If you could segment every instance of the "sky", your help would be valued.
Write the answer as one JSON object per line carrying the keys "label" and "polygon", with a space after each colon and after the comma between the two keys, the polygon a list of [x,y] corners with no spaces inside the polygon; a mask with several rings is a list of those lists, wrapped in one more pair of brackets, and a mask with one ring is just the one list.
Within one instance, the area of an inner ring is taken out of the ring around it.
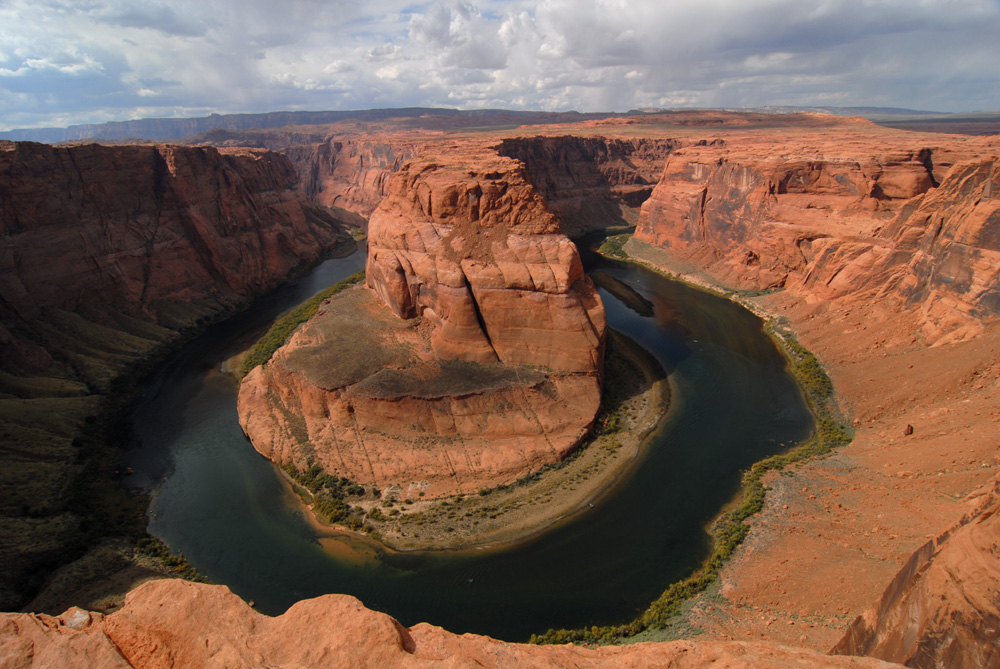
{"label": "sky", "polygon": [[940,111],[1000,110],[1000,0],[438,0],[430,3],[387,0],[0,0],[0,130],[144,118],[287,110],[334,110],[413,106],[533,110],[624,111],[635,108],[798,106],[887,106]]}

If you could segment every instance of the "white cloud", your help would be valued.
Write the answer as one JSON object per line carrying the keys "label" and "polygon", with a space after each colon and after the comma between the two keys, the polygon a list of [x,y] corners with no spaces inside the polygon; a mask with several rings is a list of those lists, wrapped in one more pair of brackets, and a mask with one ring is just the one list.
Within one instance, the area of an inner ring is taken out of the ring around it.
{"label": "white cloud", "polygon": [[805,104],[884,105],[950,110],[999,108],[1000,4],[995,0],[844,0],[809,3],[798,0],[520,0],[440,0],[417,6],[410,0],[375,0],[366,4],[345,0],[241,0],[156,0],[145,5],[126,0],[3,0],[0,4],[0,127],[107,120],[143,114],[174,116],[194,113],[421,105],[596,110],[623,110],[637,106]]}

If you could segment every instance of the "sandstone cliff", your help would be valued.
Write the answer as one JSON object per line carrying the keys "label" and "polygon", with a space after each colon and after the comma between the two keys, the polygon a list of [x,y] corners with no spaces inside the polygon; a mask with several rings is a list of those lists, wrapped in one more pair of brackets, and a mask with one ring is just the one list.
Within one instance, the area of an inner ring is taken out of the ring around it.
{"label": "sandstone cliff", "polygon": [[537,136],[504,139],[496,148],[503,155],[520,160],[525,163],[529,180],[561,222],[563,230],[569,234],[593,228],[603,228],[615,225],[634,225],[640,205],[649,197],[662,172],[665,159],[681,142],[671,139],[644,139],[595,136]]}
{"label": "sandstone cliff", "polygon": [[296,176],[288,159],[275,153],[245,150],[227,151],[162,146],[104,147],[93,145],[62,149],[34,144],[7,144],[0,153],[0,288],[0,318],[30,321],[48,307],[72,310],[84,304],[113,309],[167,326],[174,325],[170,306],[208,299],[223,308],[272,287],[292,270],[334,247],[340,230],[336,221],[294,195]]}
{"label": "sandstone cliff", "polygon": [[301,469],[316,461],[328,471],[410,497],[418,491],[431,495],[470,492],[508,482],[568,454],[586,434],[599,407],[605,324],[603,306],[583,269],[575,247],[560,233],[555,219],[525,179],[520,163],[490,154],[451,152],[436,161],[413,161],[393,179],[388,196],[370,220],[367,280],[370,291],[352,291],[335,300],[295,334],[265,367],[255,369],[242,382],[239,400],[240,422],[258,450],[281,464],[290,462]]}
{"label": "sandstone cliff", "polygon": [[966,154],[928,148],[900,149],[898,141],[863,155],[805,158],[811,150],[799,144],[781,144],[781,157],[748,156],[745,147],[737,154],[722,146],[687,147],[672,154],[652,195],[643,206],[635,240],[667,251],[674,258],[706,270],[727,285],[751,289],[785,288],[812,299],[876,300],[906,307],[920,304],[923,333],[928,344],[977,333],[976,319],[998,315],[998,281],[994,230],[999,203],[992,195],[998,187],[995,159],[962,162]]}
{"label": "sandstone cliff", "polygon": [[0,608],[16,608],[29,598],[48,571],[80,551],[92,535],[113,532],[115,522],[141,522],[141,513],[125,501],[108,503],[101,520],[90,516],[99,502],[86,491],[99,480],[109,482],[113,462],[94,463],[95,452],[106,447],[96,436],[106,393],[120,385],[116,380],[138,362],[199,325],[218,318],[281,281],[291,271],[333,249],[343,234],[337,221],[297,195],[295,170],[283,155],[260,151],[154,146],[103,147],[94,145],[60,148],[28,143],[0,143],[0,423],[4,445],[0,475],[0,510],[2,514]]}
{"label": "sandstone cliff", "polygon": [[976,507],[954,527],[918,549],[888,587],[875,608],[858,617],[832,652],[845,655],[867,655],[915,667],[976,667],[985,669],[1000,667],[1000,570],[1000,481],[999,477],[985,496],[976,500]]}
{"label": "sandstone cliff", "polygon": [[285,154],[299,175],[297,187],[302,195],[319,205],[347,210],[368,217],[385,196],[391,176],[426,143],[426,139],[411,134],[389,133],[368,133],[356,128],[318,126],[314,127],[291,127],[274,130],[234,132],[214,131],[196,139],[200,142],[223,147],[262,147]]}
{"label": "sandstone cliff", "polygon": [[408,629],[389,616],[365,609],[358,600],[346,595],[330,595],[299,602],[282,615],[272,618],[255,612],[223,586],[196,585],[173,579],[149,582],[130,593],[122,610],[106,616],[73,608],[58,617],[23,614],[0,614],[0,654],[9,666],[55,667],[86,666],[151,668],[156,667],[308,667],[331,666],[364,668],[405,667],[633,667],[667,666],[682,669],[709,667],[751,668],[886,667],[896,666],[873,659],[826,656],[817,652],[763,643],[690,642],[646,643],[617,647],[535,646],[507,643],[476,635],[456,635],[423,622]]}

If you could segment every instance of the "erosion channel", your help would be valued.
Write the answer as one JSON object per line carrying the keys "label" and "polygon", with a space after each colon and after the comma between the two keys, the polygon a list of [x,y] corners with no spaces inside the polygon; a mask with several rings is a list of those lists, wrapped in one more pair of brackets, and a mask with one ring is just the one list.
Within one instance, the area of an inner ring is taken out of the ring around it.
{"label": "erosion channel", "polygon": [[333,592],[355,595],[368,607],[387,612],[407,626],[424,620],[457,633],[474,632],[517,642],[546,629],[623,622],[642,610],[670,584],[699,564],[709,549],[705,526],[738,490],[741,469],[810,435],[814,423],[799,390],[758,318],[736,304],[640,268],[585,254],[588,272],[612,277],[598,284],[623,284],[653,305],[653,315],[642,315],[602,288],[609,325],[644,346],[669,373],[671,409],[623,480],[581,512],[516,545],[460,551],[388,552],[366,538],[340,535],[337,550],[322,549],[316,527],[303,516],[301,504],[276,469],[249,445],[237,421],[235,381],[222,364],[278,314],[364,266],[364,250],[347,258],[330,260],[234,319],[217,326],[180,353],[151,378],[129,415],[133,448],[125,455],[132,485],[153,492],[149,529],[212,581],[222,583],[267,614],[280,613],[299,600]]}

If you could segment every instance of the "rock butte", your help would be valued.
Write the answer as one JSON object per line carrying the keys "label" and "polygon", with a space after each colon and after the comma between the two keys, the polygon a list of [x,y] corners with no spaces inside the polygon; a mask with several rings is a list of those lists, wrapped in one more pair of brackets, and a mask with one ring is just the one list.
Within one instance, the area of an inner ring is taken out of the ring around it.
{"label": "rock butte", "polygon": [[[902,663],[939,657],[956,666],[995,666],[996,613],[997,511],[988,502],[999,460],[995,435],[1000,413],[1000,327],[995,316],[997,139],[888,130],[859,120],[810,115],[769,115],[681,112],[669,114],[483,132],[377,132],[345,126],[231,134],[225,142],[286,150],[300,175],[325,174],[310,191],[320,204],[342,203],[362,212],[381,200],[400,162],[365,155],[365,143],[408,156],[429,152],[499,153],[524,160],[529,180],[564,219],[565,229],[594,227],[598,220],[641,221],[631,252],[699,282],[766,292],[745,299],[760,310],[784,318],[827,368],[857,431],[853,442],[833,455],[772,478],[764,512],[752,520],[750,536],[721,573],[718,594],[694,601],[689,622],[705,631],[696,641],[646,646],[656,659],[616,660],[617,664],[675,663],[776,665],[781,643],[821,650],[872,653]],[[63,652],[61,643],[80,638],[51,619],[21,615],[6,618],[2,646],[12,656]],[[405,653],[404,633],[379,637],[388,620],[367,612],[364,625],[352,628],[342,652],[381,658],[380,652]],[[623,649],[525,648],[534,664],[586,654],[641,652]],[[178,639],[207,627],[182,625],[165,615],[166,632],[143,647],[169,653],[168,633]],[[340,142],[352,160],[320,169],[312,156]],[[493,640],[468,635],[452,640],[474,654],[500,648]],[[807,667],[829,660],[799,647]],[[338,599],[329,597],[299,604],[286,615]],[[233,615],[253,615],[232,599]],[[384,637],[383,652],[366,644]],[[125,609],[146,598],[140,589]],[[844,631],[873,602],[875,607]],[[869,660],[844,658],[860,667]]]}
{"label": "rock butte", "polygon": [[442,159],[410,161],[391,182],[387,196],[370,218],[366,276],[371,295],[350,293],[330,302],[263,366],[253,370],[240,384],[239,420],[258,451],[280,464],[291,463],[303,470],[316,463],[328,471],[406,497],[474,492],[510,482],[566,455],[577,446],[590,427],[599,407],[605,331],[604,308],[583,268],[575,246],[559,232],[558,222],[525,178],[521,164],[502,156],[452,151]]}

